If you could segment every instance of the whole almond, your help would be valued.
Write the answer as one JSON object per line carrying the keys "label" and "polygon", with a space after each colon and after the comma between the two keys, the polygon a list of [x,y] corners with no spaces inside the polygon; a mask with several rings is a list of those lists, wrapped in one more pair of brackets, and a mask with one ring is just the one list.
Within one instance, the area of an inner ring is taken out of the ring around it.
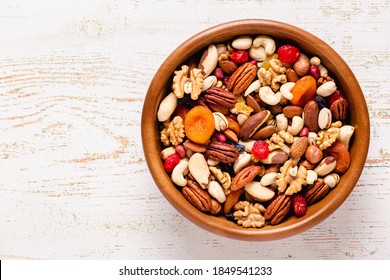
{"label": "whole almond", "polygon": [[306,137],[299,137],[292,145],[290,150],[291,156],[294,159],[300,158],[306,151],[308,143],[308,138]]}
{"label": "whole almond", "polygon": [[288,82],[294,82],[298,81],[299,77],[298,76],[294,70],[290,68],[288,68],[286,72],[286,77]]}
{"label": "whole almond", "polygon": [[288,118],[293,118],[295,116],[301,116],[303,109],[299,106],[294,105],[290,105],[285,107],[284,106],[283,111],[284,115]]}
{"label": "whole almond", "polygon": [[231,74],[238,68],[237,63],[236,65],[233,61],[227,60],[223,60],[219,62],[219,65],[220,67],[223,71],[224,72],[230,75]]}
{"label": "whole almond", "polygon": [[313,132],[317,132],[319,131],[318,120],[318,105],[314,100],[310,100],[305,106],[303,110],[303,114],[304,124],[307,128],[308,126],[309,131]]}

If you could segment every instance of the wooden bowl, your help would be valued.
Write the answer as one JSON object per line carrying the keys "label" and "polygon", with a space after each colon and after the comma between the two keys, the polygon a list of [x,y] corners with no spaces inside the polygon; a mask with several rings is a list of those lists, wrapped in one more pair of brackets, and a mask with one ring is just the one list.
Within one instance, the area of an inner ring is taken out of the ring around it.
{"label": "wooden bowl", "polygon": [[[339,55],[327,44],[315,36],[301,29],[288,24],[274,21],[257,19],[248,19],[229,22],[221,24],[203,31],[190,38],[178,47],[162,64],[152,80],[145,98],[142,116],[142,138],[145,157],[152,176],[163,195],[185,217],[202,228],[216,234],[235,239],[253,241],[264,241],[284,238],[298,234],[320,223],[332,214],[347,198],[353,189],[359,178],[365,163],[369,145],[370,131],[368,111],[363,93],[354,75],[349,67]],[[175,187],[163,167],[163,163],[160,157],[161,145],[156,115],[159,104],[164,96],[171,91],[172,73],[188,59],[196,54],[212,43],[225,42],[241,35],[259,35],[261,34],[270,35],[275,39],[289,42],[298,47],[305,54],[319,56],[323,64],[335,78],[337,86],[341,89],[350,105],[350,118],[348,123],[356,128],[350,146],[351,165],[347,172],[341,176],[341,180],[336,188],[332,189],[327,196],[315,204],[308,207],[306,215],[299,218],[292,216],[283,222],[275,226],[266,226],[260,229],[244,228],[222,217],[217,217],[202,213],[192,206]]]}

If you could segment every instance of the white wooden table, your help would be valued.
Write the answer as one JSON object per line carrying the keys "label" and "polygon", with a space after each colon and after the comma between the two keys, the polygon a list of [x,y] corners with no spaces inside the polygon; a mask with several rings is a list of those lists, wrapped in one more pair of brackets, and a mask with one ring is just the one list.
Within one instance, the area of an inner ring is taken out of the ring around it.
{"label": "white wooden table", "polygon": [[[100,0],[48,1],[0,0],[0,259],[330,259],[390,259],[390,144],[390,84],[389,3],[385,1],[228,1],[208,0],[158,1]],[[140,121],[144,97],[151,79],[166,56],[187,38],[204,29],[223,22],[244,18],[262,18],[283,21],[303,28],[321,38],[339,52],[352,69],[360,82],[369,107],[372,129],[370,149],[365,168],[357,185],[349,198],[329,219],[299,236],[265,243],[242,242],[217,236],[198,228],[183,217],[165,200],[154,183],[145,163],[141,142]]]}

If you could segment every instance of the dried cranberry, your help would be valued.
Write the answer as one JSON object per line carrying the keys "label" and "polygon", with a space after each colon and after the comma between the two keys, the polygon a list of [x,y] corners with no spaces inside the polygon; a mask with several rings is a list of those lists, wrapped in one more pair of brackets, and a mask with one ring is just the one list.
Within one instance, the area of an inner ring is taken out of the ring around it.
{"label": "dried cranberry", "polygon": [[294,194],[292,197],[292,204],[295,215],[299,217],[305,215],[307,208],[307,204],[306,200],[302,195],[298,194]]}
{"label": "dried cranberry", "polygon": [[290,45],[282,45],[282,46],[278,48],[277,52],[279,60],[284,63],[291,64],[295,63],[298,59],[300,55],[300,52],[298,48]]}
{"label": "dried cranberry", "polygon": [[269,151],[268,143],[264,142],[266,141],[258,140],[253,145],[252,150],[252,154],[255,158],[260,159],[264,159],[268,157]]}
{"label": "dried cranberry", "polygon": [[173,170],[180,161],[180,158],[178,154],[176,153],[173,154],[167,157],[164,163],[164,168],[166,172],[172,172]]}
{"label": "dried cranberry", "polygon": [[340,90],[336,90],[336,91],[326,98],[327,103],[330,108],[330,105],[335,101],[341,98],[343,98],[343,94],[342,93]]}
{"label": "dried cranberry", "polygon": [[242,64],[247,62],[249,57],[249,55],[247,51],[243,50],[237,50],[230,54],[230,58],[234,63],[238,64]]}

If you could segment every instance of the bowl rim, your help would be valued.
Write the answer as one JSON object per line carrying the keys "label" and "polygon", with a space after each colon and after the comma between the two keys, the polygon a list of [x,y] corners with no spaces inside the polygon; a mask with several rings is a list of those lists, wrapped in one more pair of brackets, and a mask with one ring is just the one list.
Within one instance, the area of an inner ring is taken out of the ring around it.
{"label": "bowl rim", "polygon": [[[158,69],[149,86],[143,105],[141,121],[142,144],[145,157],[149,170],[156,184],[161,192],[174,208],[189,220],[201,228],[218,235],[234,239],[250,241],[266,241],[286,238],[298,234],[311,228],[320,223],[328,217],[346,200],[358,181],[363,169],[368,152],[370,137],[370,130],[368,110],[364,96],[359,84],[351,69],[335,50],[322,40],[310,33],[298,27],[282,22],[265,19],[242,19],[219,24],[206,29],[192,36],[176,48],[165,60]],[[166,73],[172,73],[189,58],[211,43],[223,42],[241,35],[255,35],[265,34],[283,40],[291,41],[299,47],[310,49],[312,53],[322,55],[321,60],[325,66],[331,65],[331,73],[339,80],[335,83],[342,86],[340,88],[348,88],[347,97],[355,99],[359,101],[352,106],[356,123],[355,132],[355,139],[359,134],[359,141],[354,141],[352,148],[355,156],[348,171],[343,175],[339,185],[343,184],[343,191],[336,191],[334,195],[328,195],[318,203],[318,207],[309,206],[306,215],[300,218],[290,217],[287,221],[275,226],[267,226],[260,229],[244,228],[223,218],[213,216],[200,212],[185,199],[173,184],[163,168],[160,154],[155,152],[161,145],[157,131],[157,122],[156,113],[159,104],[165,94],[172,75]],[[333,57],[330,62],[329,57]],[[332,67],[337,64],[337,68]]]}

